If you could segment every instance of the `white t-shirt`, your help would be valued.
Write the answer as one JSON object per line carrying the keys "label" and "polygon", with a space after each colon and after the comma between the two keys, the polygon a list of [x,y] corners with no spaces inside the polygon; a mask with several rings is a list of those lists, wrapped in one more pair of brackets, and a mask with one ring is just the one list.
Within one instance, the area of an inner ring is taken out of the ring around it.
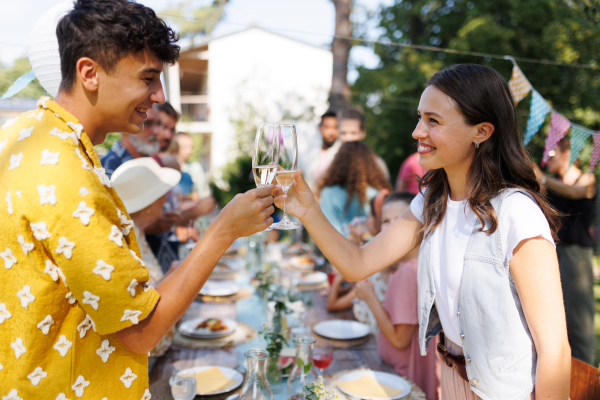
{"label": "white t-shirt", "polygon": [[[435,303],[445,335],[449,340],[462,347],[457,311],[458,307],[458,292],[463,269],[464,258],[467,248],[477,217],[466,201],[453,201],[448,199],[446,212],[443,220],[432,238],[431,261],[436,292]],[[499,221],[502,248],[505,252],[506,262],[513,258],[513,251],[522,240],[540,236],[554,244],[549,225],[543,213],[536,203],[524,194],[518,192],[510,195],[504,200]],[[423,222],[423,207],[424,199],[422,194],[418,194],[411,203],[411,211],[419,221]]]}

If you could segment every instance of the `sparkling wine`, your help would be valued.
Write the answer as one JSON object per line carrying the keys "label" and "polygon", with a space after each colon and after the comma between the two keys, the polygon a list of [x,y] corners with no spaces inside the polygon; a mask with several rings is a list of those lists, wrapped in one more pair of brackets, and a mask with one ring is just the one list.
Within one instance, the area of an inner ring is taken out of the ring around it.
{"label": "sparkling wine", "polygon": [[278,183],[284,188],[289,188],[292,184],[294,180],[295,176],[295,171],[281,170],[276,172],[276,178]]}
{"label": "sparkling wine", "polygon": [[253,173],[255,181],[257,187],[262,187],[271,184],[275,175],[275,171],[277,168],[277,166],[253,166]]}
{"label": "sparkling wine", "polygon": [[313,358],[314,365],[318,368],[322,370],[325,369],[329,367],[333,360],[333,355],[331,354],[315,354],[314,353]]}

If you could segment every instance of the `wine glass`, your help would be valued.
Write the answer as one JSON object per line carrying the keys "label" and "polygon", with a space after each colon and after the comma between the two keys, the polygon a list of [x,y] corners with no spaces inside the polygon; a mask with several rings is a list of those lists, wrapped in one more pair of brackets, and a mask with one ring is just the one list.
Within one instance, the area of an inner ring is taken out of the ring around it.
{"label": "wine glass", "polygon": [[176,373],[173,377],[171,381],[171,391],[172,395],[175,400],[192,400],[196,395],[196,379],[192,376],[180,374]]}
{"label": "wine glass", "polygon": [[[257,187],[263,187],[271,184],[275,176],[279,160],[279,151],[280,141],[276,139],[281,135],[279,133],[280,129],[279,125],[261,122],[258,127],[255,138],[252,161],[252,169],[255,182]],[[271,231],[273,227],[269,227],[263,231]]]}
{"label": "wine glass", "polygon": [[333,360],[333,349],[331,343],[326,343],[326,344],[315,346],[313,356],[313,361],[315,366],[318,370],[320,376],[323,376],[323,370],[329,367]]}
{"label": "wine glass", "polygon": [[[276,174],[277,181],[281,186],[284,193],[286,194],[293,183],[295,178],[295,174],[297,167],[298,152],[297,145],[297,138],[295,125],[289,124],[281,124],[279,133],[280,137],[279,144],[279,162]],[[278,223],[271,226],[279,230],[290,230],[300,228],[300,224],[292,221],[288,218],[285,199],[284,202],[284,215],[282,220]]]}

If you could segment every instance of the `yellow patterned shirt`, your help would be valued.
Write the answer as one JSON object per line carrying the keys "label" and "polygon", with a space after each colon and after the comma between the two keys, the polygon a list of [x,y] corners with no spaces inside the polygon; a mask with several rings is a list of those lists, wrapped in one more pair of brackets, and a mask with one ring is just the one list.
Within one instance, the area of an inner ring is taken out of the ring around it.
{"label": "yellow patterned shirt", "polygon": [[141,259],[131,220],[103,170],[89,138],[79,121],[46,96],[38,102],[38,109],[6,122],[0,130],[0,284],[0,397],[4,400],[32,399],[71,400],[77,399],[110,400],[125,399],[146,400],[150,398],[148,387],[147,356],[131,352],[120,343],[114,333],[137,323],[150,314],[159,299],[159,293],[146,284],[149,275]]}

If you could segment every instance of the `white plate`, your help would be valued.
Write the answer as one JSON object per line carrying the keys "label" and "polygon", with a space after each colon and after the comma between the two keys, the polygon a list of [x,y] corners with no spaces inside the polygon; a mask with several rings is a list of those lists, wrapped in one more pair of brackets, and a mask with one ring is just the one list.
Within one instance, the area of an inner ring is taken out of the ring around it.
{"label": "white plate", "polygon": [[327,274],[319,271],[317,272],[310,273],[302,277],[299,282],[299,285],[315,285],[320,284],[327,281],[328,279]]}
{"label": "white plate", "polygon": [[201,295],[214,296],[229,296],[238,293],[240,289],[238,285],[230,281],[217,281],[208,279],[200,292]]}
{"label": "white plate", "polygon": [[226,336],[234,333],[237,327],[237,322],[233,320],[229,319],[222,319],[223,323],[227,326],[227,329],[220,331],[210,331],[210,329],[206,328],[195,329],[198,325],[208,318],[198,318],[183,322],[179,327],[179,330],[183,335],[195,338],[206,338],[204,339],[216,338]]}
{"label": "white plate", "polygon": [[[201,388],[197,388],[197,395],[209,396],[226,393],[235,389],[239,387],[243,383],[244,379],[243,375],[239,372],[233,369],[225,367],[218,366],[219,370],[228,378],[236,382],[234,384],[225,390],[207,393],[201,391]],[[189,368],[178,372],[181,373],[188,373],[193,374],[207,370],[215,366],[197,366],[195,367]],[[169,380],[169,384],[172,384],[172,376]]]}
{"label": "white plate", "polygon": [[[354,371],[356,372],[351,372],[344,375],[337,380],[338,382],[349,381],[353,381],[361,378],[366,375],[369,375],[378,382],[394,388],[400,389],[403,391],[396,396],[384,399],[397,399],[404,398],[410,394],[411,388],[410,384],[400,376],[388,373],[377,371]],[[358,396],[338,386],[339,389],[346,394],[357,398]]]}
{"label": "white plate", "polygon": [[348,320],[329,320],[318,323],[313,326],[313,331],[321,336],[332,339],[342,340],[346,340],[362,338],[370,333],[369,327],[365,324],[356,321]]}

